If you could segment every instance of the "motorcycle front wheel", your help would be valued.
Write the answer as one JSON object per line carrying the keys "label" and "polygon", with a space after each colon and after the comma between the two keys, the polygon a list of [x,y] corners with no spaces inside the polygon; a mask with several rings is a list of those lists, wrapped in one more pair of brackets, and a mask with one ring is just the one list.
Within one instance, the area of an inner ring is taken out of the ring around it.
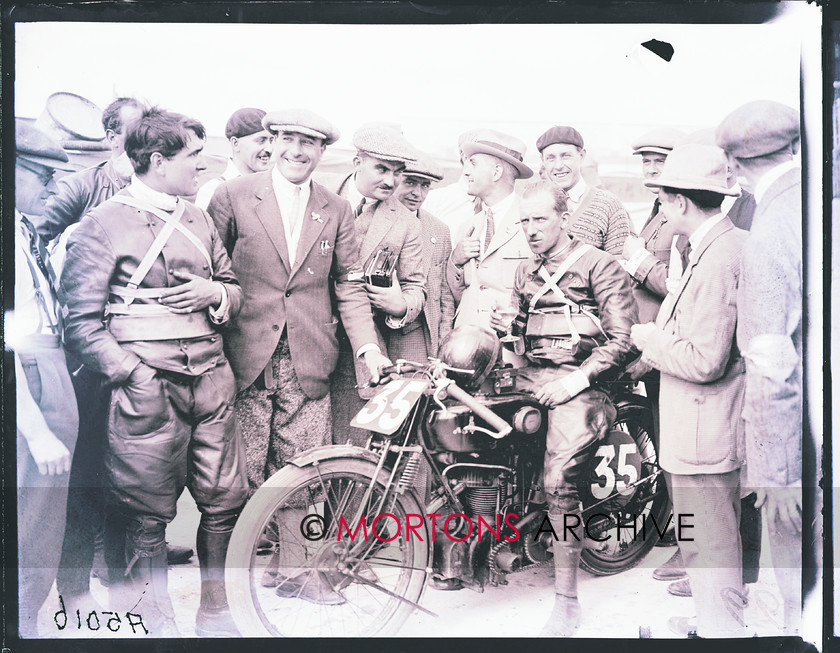
{"label": "motorcycle front wheel", "polygon": [[423,592],[429,564],[429,539],[424,527],[411,531],[406,528],[408,516],[424,514],[412,492],[395,493],[383,471],[376,475],[376,466],[371,461],[342,457],[303,467],[289,465],[270,478],[251,498],[237,521],[228,550],[226,576],[228,599],[235,620],[243,636],[310,637],[390,635],[396,632],[414,610]]}

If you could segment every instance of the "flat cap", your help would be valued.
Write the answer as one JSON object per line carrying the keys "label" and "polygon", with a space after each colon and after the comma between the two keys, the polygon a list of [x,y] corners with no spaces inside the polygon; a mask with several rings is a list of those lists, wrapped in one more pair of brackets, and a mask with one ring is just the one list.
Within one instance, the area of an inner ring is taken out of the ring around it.
{"label": "flat cap", "polygon": [[419,155],[415,149],[393,125],[378,124],[365,126],[357,129],[353,136],[353,145],[359,150],[382,160],[409,163],[415,163]]}
{"label": "flat cap", "polygon": [[657,127],[645,133],[635,140],[631,145],[633,149],[633,155],[640,155],[646,153],[656,153],[668,155],[676,145],[682,141],[685,135],[678,130],[668,127]]}
{"label": "flat cap", "polygon": [[583,138],[577,130],[569,126],[554,126],[542,134],[537,140],[536,144],[538,152],[541,152],[550,145],[555,144],[570,144],[583,149],[584,143]]}
{"label": "flat cap", "polygon": [[800,137],[800,122],[798,112],[791,107],[774,101],[761,100],[748,103],[731,112],[719,125],[716,132],[717,145],[736,158],[748,159],[767,155],[783,148]]}
{"label": "flat cap", "polygon": [[18,156],[49,168],[63,170],[76,170],[69,162],[68,155],[57,141],[31,123],[16,117],[15,122],[16,132],[15,136],[16,152]]}
{"label": "flat cap", "polygon": [[325,118],[307,109],[285,109],[269,112],[263,119],[263,125],[267,130],[277,133],[284,131],[298,133],[309,136],[322,139],[325,145],[334,144],[340,137],[340,132]]}
{"label": "flat cap", "polygon": [[264,130],[262,121],[266,113],[264,110],[253,108],[240,108],[231,115],[226,124],[225,133],[226,138],[229,139],[234,137],[239,138],[251,135]]}
{"label": "flat cap", "polygon": [[645,186],[653,188],[666,187],[683,190],[704,190],[731,196],[738,196],[740,191],[727,187],[727,160],[723,151],[716,146],[691,143],[677,145],[668,156],[658,177],[644,182]]}
{"label": "flat cap", "polygon": [[418,157],[416,162],[408,163],[403,172],[403,176],[412,176],[425,178],[434,181],[441,181],[444,176],[443,168],[431,157],[423,153],[418,153]]}

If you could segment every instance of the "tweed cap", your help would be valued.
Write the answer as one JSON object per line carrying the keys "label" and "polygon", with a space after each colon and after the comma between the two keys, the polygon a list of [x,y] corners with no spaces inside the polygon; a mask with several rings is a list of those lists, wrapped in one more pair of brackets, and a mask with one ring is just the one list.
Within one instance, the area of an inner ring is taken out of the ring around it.
{"label": "tweed cap", "polygon": [[68,155],[56,140],[29,122],[16,117],[15,122],[15,143],[17,156],[52,169],[65,170],[76,170],[69,162]]}
{"label": "tweed cap", "polygon": [[641,155],[645,153],[655,153],[668,155],[675,146],[682,141],[685,135],[678,130],[668,127],[658,127],[645,133],[635,140],[631,145],[633,149],[633,155]]}
{"label": "tweed cap", "polygon": [[484,153],[500,159],[512,165],[517,172],[517,178],[527,179],[533,176],[533,170],[523,163],[526,146],[524,142],[512,136],[493,130],[482,130],[476,135],[477,140],[462,142],[461,150],[464,156],[469,157],[476,153]]}
{"label": "tweed cap", "polygon": [[584,143],[583,138],[577,130],[569,126],[554,126],[542,134],[537,140],[536,145],[539,152],[541,152],[550,145],[555,144],[570,144],[584,149]]}
{"label": "tweed cap", "polygon": [[653,180],[645,180],[645,186],[653,188],[667,187],[683,190],[704,190],[731,196],[738,196],[740,191],[727,187],[727,160],[724,152],[719,147],[692,143],[675,146],[665,162],[661,174]]}
{"label": "tweed cap", "polygon": [[322,139],[325,145],[334,144],[340,137],[340,132],[326,119],[307,109],[285,109],[269,112],[263,119],[263,125],[267,130],[277,133],[284,131],[298,133],[309,136]]}
{"label": "tweed cap", "polygon": [[403,172],[403,176],[412,176],[425,178],[434,182],[442,180],[444,175],[443,169],[436,161],[426,154],[418,152],[418,158],[416,162],[408,163]]}
{"label": "tweed cap", "polygon": [[234,137],[239,138],[257,133],[264,130],[262,122],[266,112],[260,109],[254,108],[240,108],[231,115],[226,124],[225,133],[226,138],[229,139]]}
{"label": "tweed cap", "polygon": [[761,100],[748,103],[731,112],[719,125],[716,132],[717,145],[736,158],[748,159],[767,155],[783,148],[800,137],[800,122],[798,112],[791,107],[774,101]]}
{"label": "tweed cap", "polygon": [[394,125],[376,124],[363,126],[356,130],[353,136],[353,144],[358,150],[380,159],[387,161],[410,163],[416,162],[419,154]]}

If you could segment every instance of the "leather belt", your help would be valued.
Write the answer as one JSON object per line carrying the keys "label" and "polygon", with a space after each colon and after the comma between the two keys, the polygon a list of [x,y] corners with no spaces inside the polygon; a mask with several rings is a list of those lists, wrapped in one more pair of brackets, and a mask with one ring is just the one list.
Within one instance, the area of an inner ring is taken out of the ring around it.
{"label": "leather belt", "polygon": [[135,312],[125,315],[113,315],[108,325],[109,330],[118,342],[174,340],[201,337],[215,334],[216,330],[204,311],[185,314],[176,314],[165,309],[166,313],[156,312]]}

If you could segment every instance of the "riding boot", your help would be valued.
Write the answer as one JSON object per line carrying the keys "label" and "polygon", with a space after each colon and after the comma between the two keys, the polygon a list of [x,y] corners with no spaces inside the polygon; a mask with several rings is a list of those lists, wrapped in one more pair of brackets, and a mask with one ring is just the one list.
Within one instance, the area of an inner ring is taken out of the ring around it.
{"label": "riding boot", "polygon": [[234,621],[228,605],[224,580],[226,555],[232,532],[210,532],[199,526],[197,534],[197,546],[201,578],[201,591],[200,604],[196,619],[196,635],[204,637],[242,637]]}
{"label": "riding boot", "polygon": [[178,638],[182,636],[177,628],[174,615],[174,611],[168,591],[168,574],[167,557],[165,548],[161,548],[159,552],[152,556],[137,556],[130,568],[129,573],[135,594],[142,597],[136,610],[143,617],[143,621],[151,637],[172,638]]}
{"label": "riding boot", "polygon": [[578,499],[560,499],[555,496],[550,501],[552,511],[548,514],[557,538],[553,543],[553,552],[555,572],[555,602],[549,619],[541,631],[541,636],[562,637],[571,637],[579,626],[581,618],[581,608],[578,600],[577,577],[583,543],[583,533],[574,529],[563,529],[563,514],[581,516],[580,503]]}

